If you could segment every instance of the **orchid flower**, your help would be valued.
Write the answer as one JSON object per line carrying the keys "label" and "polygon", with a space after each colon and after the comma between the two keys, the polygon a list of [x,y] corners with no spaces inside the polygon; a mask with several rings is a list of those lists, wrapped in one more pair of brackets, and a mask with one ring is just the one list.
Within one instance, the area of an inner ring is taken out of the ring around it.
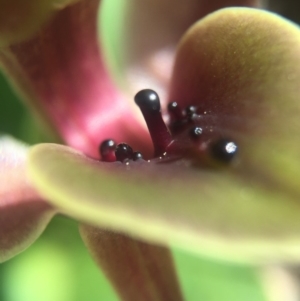
{"label": "orchid flower", "polygon": [[[99,45],[97,27],[98,0],[56,0],[24,2],[16,1],[1,1],[0,21],[0,62],[12,83],[32,108],[67,146],[56,144],[40,144],[29,149],[6,137],[0,138],[2,170],[0,192],[0,260],[4,261],[22,251],[36,239],[57,212],[80,221],[82,237],[95,259],[105,271],[123,300],[183,300],[167,246],[175,245],[192,252],[238,262],[264,263],[277,262],[292,263],[300,260],[300,228],[298,208],[299,144],[296,139],[299,129],[299,75],[300,32],[297,26],[271,13],[251,8],[228,8],[207,14],[222,7],[235,5],[254,6],[259,4],[255,1],[194,1],[174,3],[170,1],[131,1],[124,17],[126,42],[115,61],[122,66],[117,79],[113,80],[115,73],[107,65],[107,56]],[[123,280],[129,278],[139,289],[135,291]],[[140,151],[144,159],[134,158],[133,151]]]}

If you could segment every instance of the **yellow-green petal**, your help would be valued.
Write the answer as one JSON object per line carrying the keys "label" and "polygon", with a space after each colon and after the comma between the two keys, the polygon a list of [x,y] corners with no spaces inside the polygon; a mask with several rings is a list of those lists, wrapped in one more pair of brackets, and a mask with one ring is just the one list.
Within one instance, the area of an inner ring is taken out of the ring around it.
{"label": "yellow-green petal", "polygon": [[37,32],[52,15],[57,11],[78,0],[31,0],[27,1],[21,0],[0,0],[0,46],[3,47],[13,43],[19,42],[30,37],[33,33]]}
{"label": "yellow-green petal", "polygon": [[188,167],[185,163],[179,164],[154,164],[146,162],[125,164],[120,163],[106,163],[91,159],[68,147],[52,144],[41,144],[32,148],[29,159],[29,171],[32,180],[41,194],[49,199],[54,206],[68,215],[90,224],[126,233],[144,240],[168,245],[173,244],[189,250],[236,261],[270,261],[277,260],[294,261],[300,259],[300,231],[299,206],[293,195],[280,193],[275,189],[266,189],[254,181],[248,182],[228,171],[211,171]]}

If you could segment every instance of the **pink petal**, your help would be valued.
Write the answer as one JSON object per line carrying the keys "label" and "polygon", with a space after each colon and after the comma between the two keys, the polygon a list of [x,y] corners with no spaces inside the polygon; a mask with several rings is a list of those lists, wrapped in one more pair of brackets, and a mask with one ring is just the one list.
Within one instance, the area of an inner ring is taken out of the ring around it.
{"label": "pink petal", "polygon": [[125,141],[139,148],[139,140],[143,140],[143,144],[139,149],[150,147],[150,139],[145,138],[145,131],[133,113],[132,107],[127,103],[117,91],[110,79],[106,69],[104,60],[98,46],[97,23],[97,15],[99,0],[84,0],[59,11],[47,26],[42,29],[30,40],[0,50],[0,60],[3,64],[8,74],[30,103],[46,117],[48,121],[62,137],[66,143],[92,156],[98,156],[98,146],[103,139],[112,138],[119,142]]}
{"label": "pink petal", "polygon": [[0,137],[0,164],[1,168],[0,181],[0,262],[5,261],[25,249],[37,239],[53,216],[55,212],[52,208],[41,199],[35,190],[30,184],[26,174],[25,167],[27,152],[27,147],[6,136]]}

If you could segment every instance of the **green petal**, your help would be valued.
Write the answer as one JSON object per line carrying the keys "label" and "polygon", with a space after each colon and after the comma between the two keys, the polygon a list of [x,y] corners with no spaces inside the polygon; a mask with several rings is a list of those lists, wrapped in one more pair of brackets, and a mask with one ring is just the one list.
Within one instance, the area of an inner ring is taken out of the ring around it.
{"label": "green petal", "polygon": [[291,194],[298,202],[300,189],[299,181],[300,175],[300,145],[298,137],[300,130],[300,105],[299,101],[300,89],[300,32],[299,27],[273,14],[258,10],[250,9],[234,8],[236,9],[225,9],[210,15],[191,28],[179,45],[172,81],[170,99],[182,102],[186,105],[190,103],[202,105],[209,114],[213,114],[217,117],[218,126],[227,130],[234,134],[234,138],[239,142],[241,162],[238,173],[250,184],[255,183],[271,190],[275,189],[279,195]]}
{"label": "green petal", "polygon": [[43,144],[34,147],[30,152],[29,169],[32,180],[42,195],[46,196],[63,212],[73,217],[97,226],[124,232],[148,241],[166,244],[175,244],[184,249],[237,261],[271,261],[277,259],[291,261],[300,259],[300,233],[299,206],[293,194],[283,193],[275,189],[264,188],[259,182],[252,181],[250,183],[229,170],[217,172],[188,167],[184,164],[131,163],[128,165],[120,163],[104,163],[89,158],[67,147],[51,144]]}

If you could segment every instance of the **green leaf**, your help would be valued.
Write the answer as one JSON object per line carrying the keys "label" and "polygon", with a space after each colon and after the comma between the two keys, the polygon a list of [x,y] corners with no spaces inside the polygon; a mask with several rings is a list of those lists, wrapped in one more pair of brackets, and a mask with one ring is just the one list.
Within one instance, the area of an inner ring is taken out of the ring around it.
{"label": "green leaf", "polygon": [[92,260],[79,235],[77,222],[65,218],[60,216],[56,216],[49,225],[38,241],[25,252],[1,265],[0,274],[0,294],[1,300],[18,301],[23,301],[27,300],[34,301],[46,300],[57,301],[61,300],[66,301],[79,301],[94,300],[117,301],[119,300],[108,282],[107,278],[101,273]]}
{"label": "green leaf", "polygon": [[262,285],[258,276],[259,272],[257,268],[232,265],[228,263],[223,263],[212,261],[202,257],[196,256],[193,254],[188,254],[177,249],[174,249],[173,252],[179,277],[186,300],[191,301],[197,301],[201,300],[212,301],[242,301],[266,301]]}

